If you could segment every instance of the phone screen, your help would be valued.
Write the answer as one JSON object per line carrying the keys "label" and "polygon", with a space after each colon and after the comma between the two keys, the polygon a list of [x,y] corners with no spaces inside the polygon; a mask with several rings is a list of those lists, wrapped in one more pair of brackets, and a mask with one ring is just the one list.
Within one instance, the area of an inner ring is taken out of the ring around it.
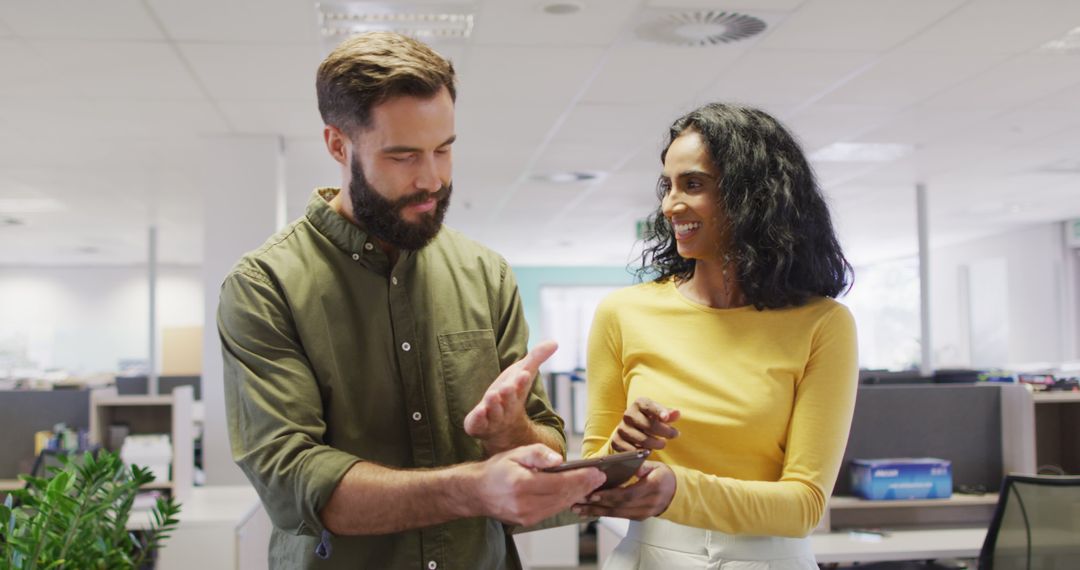
{"label": "phone screen", "polygon": [[644,449],[617,453],[601,457],[569,461],[557,466],[544,469],[542,470],[548,472],[558,472],[587,467],[596,467],[606,474],[606,482],[596,490],[603,490],[619,486],[630,479],[649,455],[651,450]]}

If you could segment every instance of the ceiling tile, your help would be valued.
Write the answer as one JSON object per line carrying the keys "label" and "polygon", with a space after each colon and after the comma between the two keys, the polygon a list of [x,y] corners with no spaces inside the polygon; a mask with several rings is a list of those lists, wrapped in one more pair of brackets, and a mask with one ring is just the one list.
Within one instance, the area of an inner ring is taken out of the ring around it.
{"label": "ceiling tile", "polygon": [[475,103],[505,104],[564,107],[577,95],[594,71],[603,53],[601,48],[581,47],[573,48],[559,47],[474,46],[469,55],[467,66],[462,74],[459,87],[459,101],[467,99]]}
{"label": "ceiling tile", "polygon": [[140,0],[96,0],[92,2],[73,2],[61,0],[0,1],[0,19],[14,34],[24,38],[62,39],[154,40],[165,40]]}
{"label": "ceiling tile", "polygon": [[549,14],[542,9],[545,2],[503,0],[484,3],[475,19],[472,41],[480,45],[491,44],[545,46],[592,45],[607,45],[615,41],[636,8],[635,3],[622,0],[595,0],[582,4],[583,8],[576,13],[557,15]]}
{"label": "ceiling tile", "polygon": [[787,49],[885,51],[916,35],[962,4],[964,0],[880,0],[869,2],[862,0],[815,0],[805,4],[762,40],[762,47]]}
{"label": "ceiling tile", "polygon": [[533,170],[537,173],[576,172],[597,172],[606,173],[615,169],[628,159],[630,154],[621,148],[611,145],[600,145],[585,143],[557,142],[547,147],[534,166]]}
{"label": "ceiling tile", "polygon": [[1006,109],[1013,106],[1035,103],[1044,98],[1052,96],[1061,90],[1076,85],[1078,64],[1075,56],[1058,54],[1032,54],[1014,57],[926,101],[925,105],[930,107],[949,108],[976,107]]}
{"label": "ceiling tile", "polygon": [[231,0],[224,2],[216,0],[146,0],[151,10],[156,14],[172,39],[184,42],[263,43],[300,43],[314,45],[319,41],[317,10],[314,2],[290,0]]}
{"label": "ceiling tile", "polygon": [[793,105],[812,100],[842,84],[875,58],[877,54],[870,52],[837,52],[794,50],[775,50],[761,49],[749,52],[720,74],[718,79],[705,92],[706,98],[714,100],[740,101],[753,106],[761,106],[770,104]]}
{"label": "ceiling tile", "polygon": [[474,97],[472,93],[463,93],[459,92],[458,100],[456,105],[455,128],[458,138],[455,144],[455,150],[480,146],[495,145],[505,146],[528,145],[534,148],[548,137],[565,111],[565,107],[539,104],[503,102],[488,102]]}
{"label": "ceiling tile", "polygon": [[160,137],[222,132],[227,128],[209,102],[202,101],[134,100],[81,98],[77,99],[6,99],[0,109],[0,120],[24,132],[37,132],[45,125],[52,125],[55,129],[75,138],[95,137],[98,141],[116,137],[143,136]]}
{"label": "ceiling tile", "polygon": [[923,106],[914,106],[902,111],[879,127],[871,130],[859,137],[859,142],[897,143],[915,145],[925,145],[932,141],[957,133],[962,133],[967,127],[990,119],[997,113],[992,110],[976,108],[936,109]]}
{"label": "ceiling tile", "polygon": [[1006,56],[985,54],[962,54],[958,55],[900,52],[885,55],[870,68],[842,85],[820,100],[825,104],[881,105],[901,107],[912,105],[980,73],[1003,61]]}
{"label": "ceiling tile", "polygon": [[180,43],[179,47],[183,55],[190,63],[193,70],[214,98],[264,100],[310,98],[315,89],[315,74],[323,57],[313,45],[239,45]]}
{"label": "ceiling tile", "polygon": [[14,49],[24,60],[12,64],[0,55],[0,67],[11,81],[5,81],[0,90],[1,95],[36,96],[48,94],[54,97],[80,95],[90,97],[200,99],[204,96],[170,45],[165,43],[149,42],[73,41],[64,40],[53,41],[34,40]]}
{"label": "ceiling tile", "polygon": [[[730,11],[791,11],[803,5],[806,0],[731,0],[723,3],[723,9]],[[716,9],[718,3],[714,0],[646,0],[646,5],[650,7],[663,8],[695,8]]]}
{"label": "ceiling tile", "polygon": [[904,45],[905,50],[951,53],[1016,54],[1030,51],[1060,37],[1080,24],[1080,4],[1072,0],[1041,0],[1020,5],[1012,1],[992,0],[967,3]]}
{"label": "ceiling tile", "polygon": [[807,154],[834,142],[854,140],[877,126],[885,124],[895,116],[899,110],[893,107],[852,105],[815,105],[790,117],[783,118],[782,121],[798,139]]}
{"label": "ceiling tile", "polygon": [[574,107],[555,135],[556,144],[589,144],[622,152],[631,151],[643,145],[659,146],[665,141],[667,130],[671,123],[686,111],[682,109],[677,109],[662,105],[628,105],[584,103]]}
{"label": "ceiling tile", "polygon": [[683,106],[695,99],[704,89],[710,85],[745,52],[747,48],[728,44],[706,47],[675,47],[636,42],[616,47],[610,52],[601,69],[589,86],[583,102],[607,104],[672,104]]}
{"label": "ceiling tile", "polygon": [[230,99],[216,101],[218,105],[237,134],[264,134],[286,136],[320,136],[324,126],[318,111],[315,97],[306,99],[292,100],[236,100]]}

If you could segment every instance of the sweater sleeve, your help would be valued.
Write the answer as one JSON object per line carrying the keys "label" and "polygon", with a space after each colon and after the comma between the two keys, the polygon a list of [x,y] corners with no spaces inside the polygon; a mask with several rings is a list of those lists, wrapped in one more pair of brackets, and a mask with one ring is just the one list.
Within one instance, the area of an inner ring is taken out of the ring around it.
{"label": "sweater sleeve", "polygon": [[857,346],[854,320],[845,306],[837,304],[822,320],[812,335],[809,357],[801,378],[796,380],[795,397],[789,425],[782,472],[778,481],[749,481],[717,476],[678,466],[671,466],[677,478],[677,488],[671,504],[661,517],[682,524],[736,534],[800,537],[809,534],[820,521],[836,480],[848,437],[857,387]]}
{"label": "sweater sleeve", "polygon": [[613,303],[609,296],[597,308],[589,335],[587,355],[587,393],[588,411],[582,447],[583,458],[612,454],[610,443],[611,436],[619,424],[627,406],[627,397],[623,377],[623,367],[620,336]]}

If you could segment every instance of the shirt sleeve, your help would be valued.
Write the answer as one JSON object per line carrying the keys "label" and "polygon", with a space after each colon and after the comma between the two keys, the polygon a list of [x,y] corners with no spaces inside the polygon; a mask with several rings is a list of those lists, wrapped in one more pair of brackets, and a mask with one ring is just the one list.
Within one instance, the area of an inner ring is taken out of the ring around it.
{"label": "shirt sleeve", "polygon": [[587,354],[587,392],[588,411],[583,441],[582,454],[585,458],[612,454],[610,438],[620,422],[628,404],[626,390],[623,380],[623,368],[621,342],[614,309],[606,298],[597,308],[589,334]]}
{"label": "shirt sleeve", "polygon": [[[528,350],[528,327],[521,301],[516,279],[504,259],[501,263],[501,281],[498,293],[499,316],[497,342],[500,370],[503,370],[526,355]],[[526,404],[526,413],[535,424],[551,429],[558,435],[564,457],[567,449],[563,419],[553,410],[539,373],[534,379]]]}
{"label": "shirt sleeve", "polygon": [[240,269],[230,275],[223,284],[218,314],[218,326],[223,350],[226,411],[233,457],[255,487],[276,528],[295,534],[318,534],[325,530],[319,515],[343,475],[359,458],[331,447],[324,441],[326,429],[319,387],[297,335],[289,308],[269,278],[254,269]]}
{"label": "shirt sleeve", "polygon": [[806,536],[815,528],[823,514],[837,477],[848,437],[857,388],[857,345],[854,320],[845,306],[837,304],[832,312],[824,318],[812,336],[810,355],[801,379],[797,380],[783,468],[779,481],[745,481],[711,475],[687,468],[672,466],[677,479],[676,493],[669,508],[660,516],[673,522],[701,528],[715,529],[725,533],[795,537]]}

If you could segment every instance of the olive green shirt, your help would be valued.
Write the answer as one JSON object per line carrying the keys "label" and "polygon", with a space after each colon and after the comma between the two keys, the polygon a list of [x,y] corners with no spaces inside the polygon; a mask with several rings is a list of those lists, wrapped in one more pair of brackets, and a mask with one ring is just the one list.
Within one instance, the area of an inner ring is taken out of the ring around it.
{"label": "olive green shirt", "polygon": [[[356,461],[370,461],[397,468],[431,468],[484,459],[481,443],[464,432],[463,420],[501,370],[526,354],[527,329],[514,276],[503,258],[445,226],[431,243],[416,252],[402,251],[395,266],[361,229],[333,210],[327,202],[338,190],[321,188],[311,199],[305,215],[239,261],[222,286],[218,322],[224,356],[226,405],[233,456],[257,490],[274,526],[269,550],[272,568],[367,569],[431,569],[520,568],[517,554],[502,524],[493,519],[472,518],[396,534],[372,536],[328,536],[318,516],[340,479]],[[540,382],[535,381],[525,407],[530,418],[562,434],[562,421],[551,409]],[[331,552],[325,561],[315,551],[325,537]]]}

